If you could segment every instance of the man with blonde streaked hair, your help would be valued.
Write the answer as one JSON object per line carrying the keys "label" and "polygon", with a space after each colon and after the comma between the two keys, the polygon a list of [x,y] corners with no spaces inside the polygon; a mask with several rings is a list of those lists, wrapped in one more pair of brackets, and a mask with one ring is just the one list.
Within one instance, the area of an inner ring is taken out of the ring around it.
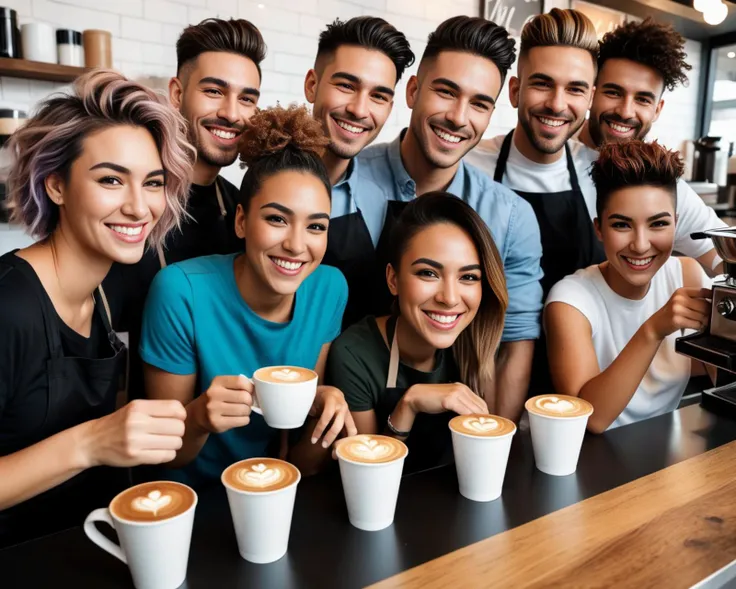
{"label": "man with blonde streaked hair", "polygon": [[[587,176],[589,161],[577,162],[576,155],[586,150],[582,144],[571,139],[583,125],[592,100],[597,69],[598,41],[594,25],[583,13],[573,10],[555,9],[530,20],[522,31],[517,73],[509,82],[510,103],[519,111],[517,127],[508,134],[484,141],[467,156],[468,160],[514,191],[531,205],[539,222],[543,253],[541,265],[544,273],[542,285],[545,296],[557,281],[581,268],[603,261],[604,254],[595,234],[591,216],[577,177]],[[546,347],[542,338],[536,347],[530,391],[535,394],[551,390],[546,357]]]}

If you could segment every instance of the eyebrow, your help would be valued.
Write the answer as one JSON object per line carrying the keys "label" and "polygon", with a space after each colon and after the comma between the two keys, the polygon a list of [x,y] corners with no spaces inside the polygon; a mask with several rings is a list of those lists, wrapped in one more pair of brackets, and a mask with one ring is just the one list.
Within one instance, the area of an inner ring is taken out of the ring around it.
{"label": "eyebrow", "polygon": [[[419,258],[413,262],[412,266],[423,264],[428,265],[438,270],[442,270],[444,267],[442,264],[434,260],[427,258]],[[458,271],[463,272],[474,270],[481,270],[480,264],[471,264],[461,267]]]}
{"label": "eyebrow", "polygon": [[[626,93],[626,89],[618,84],[608,82],[602,85],[601,88],[604,89],[610,89],[618,91],[622,93]],[[646,97],[656,101],[656,93],[650,91],[637,91],[634,96]]]}
{"label": "eyebrow", "polygon": [[[672,217],[671,213],[667,212],[661,212],[651,216],[646,219],[647,222],[652,222],[664,218]],[[618,214],[611,214],[608,218],[609,220],[614,219],[630,222],[634,220],[630,217]]]}
{"label": "eyebrow", "polygon": [[[207,76],[200,79],[199,84],[211,84],[219,87],[225,90],[227,90],[231,88],[230,84],[224,80],[219,78],[210,76]],[[260,92],[258,89],[249,87],[243,87],[240,92],[240,94],[251,95],[251,96],[260,97]]]}
{"label": "eyebrow", "polygon": [[[537,72],[530,75],[528,79],[531,80],[537,80],[554,83],[557,82],[551,76],[541,73]],[[590,88],[590,84],[583,80],[572,80],[565,85],[569,86],[578,87],[588,89]]]}
{"label": "eyebrow", "polygon": [[[435,84],[444,85],[458,92],[462,91],[461,87],[455,82],[449,79],[445,78],[435,78],[432,83]],[[495,105],[495,99],[487,95],[480,93],[473,95],[474,99],[483,101],[488,102],[492,105]]]}
{"label": "eyebrow", "polygon": [[[88,170],[92,171],[98,169],[104,169],[102,168],[110,169],[119,173],[127,175],[131,175],[131,171],[127,168],[123,166],[110,162],[102,162],[93,166]],[[161,169],[157,169],[149,172],[145,177],[145,179],[156,176],[161,175],[165,175],[165,170]]]}
{"label": "eyebrow", "polygon": [[[272,208],[277,210],[286,215],[291,216],[295,214],[293,210],[285,206],[275,202],[273,202],[260,206],[261,210],[268,208]],[[307,217],[309,220],[324,219],[330,220],[330,215],[326,213],[314,213]]]}
{"label": "eyebrow", "polygon": [[[346,72],[336,72],[329,78],[332,80],[344,79],[358,85],[362,83],[361,79],[353,74]],[[392,98],[395,94],[394,90],[386,86],[378,85],[373,88],[374,91],[392,96]]]}

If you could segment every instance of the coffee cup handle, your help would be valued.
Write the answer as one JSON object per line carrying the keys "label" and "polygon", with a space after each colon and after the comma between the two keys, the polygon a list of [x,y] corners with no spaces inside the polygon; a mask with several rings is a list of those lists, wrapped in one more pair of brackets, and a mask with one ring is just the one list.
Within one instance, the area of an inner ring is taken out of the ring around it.
{"label": "coffee cup handle", "polygon": [[104,522],[110,525],[114,530],[114,523],[107,508],[101,508],[95,510],[88,515],[84,524],[84,530],[89,539],[110,554],[127,564],[126,558],[120,546],[114,543],[102,534],[96,527],[94,522]]}

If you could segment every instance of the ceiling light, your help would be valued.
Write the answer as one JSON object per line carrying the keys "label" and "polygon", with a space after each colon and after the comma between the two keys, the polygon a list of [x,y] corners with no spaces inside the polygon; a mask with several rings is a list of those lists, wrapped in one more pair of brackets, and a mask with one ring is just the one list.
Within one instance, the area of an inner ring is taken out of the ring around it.
{"label": "ceiling light", "polygon": [[260,3],[256,6],[260,9],[264,9],[265,7],[265,5],[261,3]]}
{"label": "ceiling light", "polygon": [[711,2],[711,0],[693,0],[693,8],[698,11],[702,13],[703,12],[707,9]]}
{"label": "ceiling light", "polygon": [[727,53],[727,57],[731,59],[736,58],[736,52],[731,51]]}
{"label": "ceiling light", "polygon": [[709,5],[703,13],[703,18],[706,23],[710,25],[717,25],[723,22],[728,17],[728,7],[722,2],[717,2]]}

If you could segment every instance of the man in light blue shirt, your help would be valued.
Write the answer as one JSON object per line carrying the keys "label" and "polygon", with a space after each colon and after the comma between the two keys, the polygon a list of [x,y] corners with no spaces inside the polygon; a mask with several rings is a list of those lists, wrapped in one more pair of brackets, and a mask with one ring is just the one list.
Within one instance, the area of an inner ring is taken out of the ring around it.
{"label": "man in light blue shirt", "polygon": [[389,199],[381,242],[388,233],[401,207],[395,205],[431,191],[446,191],[467,201],[487,223],[503,260],[509,295],[509,302],[503,336],[496,363],[496,392],[483,392],[492,412],[516,420],[520,416],[528,388],[535,339],[540,336],[542,300],[540,259],[542,254],[539,226],[531,206],[517,195],[462,159],[480,140],[487,127],[507,72],[515,58],[514,42],[503,27],[481,18],[458,16],[445,21],[431,34],[416,77],[412,76],[407,85],[407,102],[412,111],[410,126],[392,143],[373,146],[363,151],[358,159],[358,181],[380,186],[381,192],[373,197],[378,201]]}

